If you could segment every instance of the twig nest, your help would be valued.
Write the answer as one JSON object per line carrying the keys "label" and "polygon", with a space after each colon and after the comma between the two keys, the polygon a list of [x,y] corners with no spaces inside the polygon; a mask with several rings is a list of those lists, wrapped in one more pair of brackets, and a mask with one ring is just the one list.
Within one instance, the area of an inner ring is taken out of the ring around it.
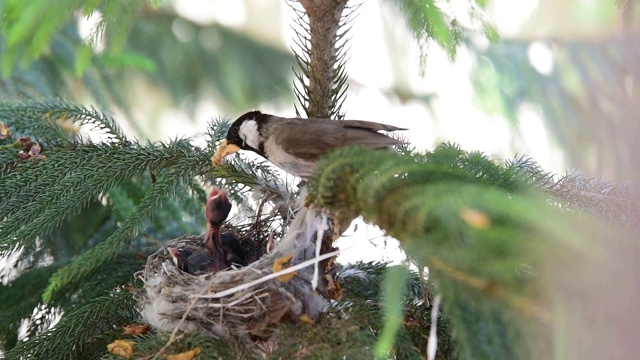
{"label": "twig nest", "polygon": [[[283,321],[292,322],[313,322],[328,306],[325,275],[314,270],[313,261],[307,266],[289,274],[294,274],[293,278],[274,275],[274,264],[288,258],[290,262],[281,268],[287,272],[287,266],[294,266],[314,257],[319,215],[311,216],[308,209],[303,209],[292,222],[287,235],[280,242],[273,253],[264,256],[245,267],[227,269],[221,272],[195,276],[179,270],[172,260],[167,248],[199,247],[203,240],[202,236],[187,235],[168,241],[166,245],[148,257],[145,269],[135,275],[144,282],[144,291],[137,295],[144,319],[154,328],[168,332],[178,328],[185,331],[202,333],[218,338],[245,340],[265,339],[271,335],[274,328]],[[319,278],[317,289],[312,289],[314,273]]]}

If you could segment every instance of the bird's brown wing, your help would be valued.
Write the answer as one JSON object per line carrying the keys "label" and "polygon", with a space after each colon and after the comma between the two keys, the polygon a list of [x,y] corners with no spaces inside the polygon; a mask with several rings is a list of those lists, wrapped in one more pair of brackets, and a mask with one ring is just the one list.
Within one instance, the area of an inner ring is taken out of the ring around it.
{"label": "bird's brown wing", "polygon": [[356,128],[373,131],[381,131],[379,130],[388,131],[396,131],[407,130],[407,129],[385,124],[378,123],[374,122],[359,120],[341,120],[340,122],[343,127],[350,128]]}
{"label": "bird's brown wing", "polygon": [[404,143],[403,142],[376,132],[380,130],[393,131],[402,129],[389,125],[375,123],[366,121],[352,120],[304,119],[286,119],[283,126],[288,131],[279,131],[271,135],[275,137],[276,143],[280,145],[284,151],[299,158],[310,161],[315,161],[321,156],[332,150],[347,146],[358,145],[373,148],[384,148]]}

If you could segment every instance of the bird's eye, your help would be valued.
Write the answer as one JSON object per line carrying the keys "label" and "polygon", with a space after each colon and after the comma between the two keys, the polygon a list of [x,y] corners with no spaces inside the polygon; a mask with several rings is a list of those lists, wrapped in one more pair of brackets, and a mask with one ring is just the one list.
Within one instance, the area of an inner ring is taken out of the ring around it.
{"label": "bird's eye", "polygon": [[235,137],[236,136],[238,136],[238,128],[236,127],[234,127],[230,129],[230,134]]}

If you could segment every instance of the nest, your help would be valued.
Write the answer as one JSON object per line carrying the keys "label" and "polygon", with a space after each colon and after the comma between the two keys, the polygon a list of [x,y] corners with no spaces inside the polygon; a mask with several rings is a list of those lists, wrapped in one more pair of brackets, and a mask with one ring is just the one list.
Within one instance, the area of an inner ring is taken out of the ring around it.
{"label": "nest", "polygon": [[[315,255],[319,253],[320,248],[316,243],[318,236],[327,230],[326,218],[306,208],[302,208],[289,227],[289,231],[280,242],[273,253],[267,254],[245,267],[228,269],[217,273],[196,276],[183,272],[176,267],[165,247],[197,247],[203,242],[203,236],[186,235],[168,242],[148,258],[145,269],[135,275],[144,282],[144,291],[137,295],[144,319],[153,327],[162,331],[172,331],[177,328],[185,331],[202,333],[220,339],[251,341],[269,338],[281,322],[313,322],[329,305],[330,294],[335,293],[337,284],[333,284],[331,270],[336,254],[325,254],[323,262],[319,262]],[[288,259],[293,267],[289,271],[295,269],[297,264],[300,269],[288,276],[278,276],[274,272],[274,265]],[[244,237],[256,235],[244,233]]]}

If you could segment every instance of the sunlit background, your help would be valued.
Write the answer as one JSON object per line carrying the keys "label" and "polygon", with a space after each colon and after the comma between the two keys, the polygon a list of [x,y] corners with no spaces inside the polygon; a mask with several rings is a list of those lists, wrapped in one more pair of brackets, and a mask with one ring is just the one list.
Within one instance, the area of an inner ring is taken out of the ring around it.
{"label": "sunlit background", "polygon": [[[464,149],[485,151],[500,158],[510,157],[517,153],[529,154],[547,170],[561,173],[573,165],[564,158],[563,151],[546,128],[543,117],[533,104],[519,106],[516,120],[502,114],[486,112],[479,104],[473,82],[480,62],[484,60],[478,53],[491,45],[479,34],[472,36],[471,46],[462,46],[454,63],[436,44],[429,47],[426,67],[421,68],[418,48],[397,9],[389,1],[369,0],[360,2],[350,34],[348,69],[350,80],[350,88],[344,108],[347,118],[364,119],[394,124],[411,129],[406,134],[417,148],[427,149],[442,141],[458,142]],[[528,42],[526,52],[529,65],[542,75],[548,75],[556,69],[553,40],[601,38],[622,31],[620,10],[613,1],[580,0],[548,1],[527,0],[523,1],[493,0],[485,13],[487,21],[495,26],[503,40]],[[201,46],[212,51],[218,50],[222,39],[216,32],[196,29],[191,24],[206,26],[215,25],[225,27],[285,52],[295,45],[292,19],[294,15],[289,3],[281,1],[247,0],[243,1],[176,0],[163,2],[161,7],[169,7],[180,16],[168,24],[178,42],[196,41]],[[207,121],[218,116],[234,118],[250,108],[222,102],[213,94],[195,99],[189,93],[176,105],[163,101],[163,94],[153,94],[152,84],[133,83],[131,94],[147,101],[136,102],[134,114],[143,136],[158,140],[178,136],[200,137]],[[260,103],[256,108],[284,116],[295,116],[293,97]],[[467,2],[454,2],[441,5],[455,17],[464,21],[466,8],[456,10],[456,6],[465,7]],[[91,34],[92,24],[99,15],[79,19],[81,34],[88,38]],[[251,78],[252,73],[242,75]],[[257,87],[261,79],[255,79]]]}
{"label": "sunlit background", "polygon": [[[545,170],[561,176],[567,171],[579,170],[589,178],[605,178],[612,181],[639,181],[640,123],[636,120],[640,107],[636,89],[639,76],[640,51],[635,23],[636,9],[623,11],[614,0],[492,0],[484,10],[473,8],[475,2],[459,0],[442,1],[439,5],[464,26],[466,36],[454,59],[436,44],[418,44],[393,0],[350,1],[353,12],[347,39],[349,88],[343,110],[346,118],[382,122],[409,129],[403,135],[419,150],[429,150],[443,142],[457,143],[466,151],[482,151],[498,162],[526,155],[534,160]],[[85,105],[109,110],[128,134],[141,139],[162,140],[191,137],[195,145],[204,146],[206,126],[214,118],[234,119],[252,109],[283,116],[297,116],[293,91],[295,61],[292,49],[296,49],[295,3],[278,0],[167,0],[147,9],[136,19],[127,37],[125,55],[118,59],[104,57],[98,78],[64,76],[72,92],[69,97]],[[337,243],[342,251],[338,262],[373,261],[401,262],[405,257],[396,241],[358,218]],[[78,33],[100,54],[105,50],[105,39],[94,33],[101,14],[87,16],[77,13]],[[70,244],[61,240],[50,248],[61,258],[69,258],[91,244]],[[11,266],[21,254],[0,260],[0,275],[5,283],[18,276],[21,269]],[[501,40],[490,42],[478,17],[495,27]],[[62,95],[35,80],[42,87],[38,97]],[[288,176],[292,188],[299,181]],[[89,132],[88,136],[98,140],[100,135]],[[470,7],[480,16],[470,17]],[[116,97],[98,96],[114,92]]]}
{"label": "sunlit background", "polygon": [[[492,44],[482,33],[482,25],[470,18],[468,1],[446,1],[439,5],[466,27],[467,38],[452,62],[447,52],[435,44],[420,48],[393,1],[371,0],[351,3],[354,11],[348,38],[348,59],[349,89],[343,109],[346,118],[376,121],[407,128],[404,134],[418,150],[432,149],[442,142],[455,142],[468,151],[482,151],[499,161],[523,155],[533,158],[547,171],[561,175],[568,169],[578,169],[590,177],[604,177],[610,180],[637,180],[637,164],[628,147],[639,133],[631,115],[637,113],[634,66],[639,54],[628,44],[634,27],[613,0],[491,0],[485,10],[475,9],[500,34],[500,41]],[[156,64],[141,62],[112,81],[119,83],[120,96],[129,106],[110,106],[125,131],[141,139],[162,140],[187,137],[204,146],[206,125],[213,118],[234,119],[252,108],[283,116],[295,116],[292,69],[296,66],[291,53],[296,46],[293,2],[271,0],[217,1],[209,0],[166,0],[138,19],[129,33],[128,49],[152,59]],[[343,251],[339,261],[374,260],[401,261],[404,257],[396,241],[357,219],[339,243]],[[99,12],[87,17],[77,14],[79,34],[99,53],[104,50],[104,39],[94,34]],[[75,96],[87,105],[100,106],[86,88],[78,85]]]}
{"label": "sunlit background", "polygon": [[[431,149],[441,142],[456,142],[464,149],[482,151],[500,161],[522,155],[530,156],[547,171],[562,175],[566,169],[579,169],[589,177],[606,176],[611,179],[625,180],[626,173],[606,164],[615,154],[599,154],[599,147],[608,139],[592,140],[593,136],[600,138],[598,124],[580,115],[591,114],[575,101],[590,101],[589,95],[574,89],[589,78],[589,68],[594,65],[589,58],[593,46],[606,45],[609,37],[624,36],[625,26],[621,12],[614,1],[564,0],[491,1],[484,15],[487,22],[493,25],[501,36],[501,42],[492,45],[480,32],[470,32],[469,41],[459,49],[456,59],[452,62],[446,52],[433,43],[428,47],[426,62],[420,63],[420,50],[395,5],[388,1],[369,0],[361,2],[355,12],[350,33],[348,63],[349,89],[343,109],[347,118],[372,120],[408,128],[405,135],[417,149]],[[157,71],[147,78],[133,77],[126,96],[134,98],[130,117],[120,112],[119,118],[130,118],[122,124],[129,132],[156,140],[179,137],[191,137],[202,144],[207,121],[220,116],[232,119],[253,108],[283,116],[295,116],[294,97],[280,84],[266,83],[262,72],[235,73],[222,71],[216,74],[233,80],[235,76],[268,92],[277,87],[281,95],[269,100],[233,102],[228,94],[221,99],[220,91],[241,91],[230,86],[225,89],[185,90],[170,102],[171,94],[154,88],[153,77],[164,75]],[[296,48],[293,4],[282,1],[245,0],[241,1],[176,0],[163,2],[159,8],[179,15],[166,24],[177,42],[195,43],[206,52],[222,52],[219,61],[237,62],[244,59],[226,58],[220,27],[241,34],[280,53]],[[357,220],[339,245],[345,250],[338,261],[373,260],[399,260],[403,258],[396,241],[385,237],[378,231]],[[440,4],[452,16],[467,26],[481,30],[468,16],[468,3],[453,1]],[[90,39],[92,25],[99,15],[87,19],[79,18],[81,34]],[[566,43],[588,64],[573,65],[567,53]],[[368,239],[353,249],[353,236]],[[632,96],[633,84],[631,79],[626,86],[628,96]],[[256,52],[252,61],[260,63],[262,54]],[[549,111],[549,103],[562,109]],[[288,84],[293,83],[293,73],[289,72]],[[587,69],[580,73],[572,73],[580,67]],[[165,56],[181,56],[174,52]]]}

